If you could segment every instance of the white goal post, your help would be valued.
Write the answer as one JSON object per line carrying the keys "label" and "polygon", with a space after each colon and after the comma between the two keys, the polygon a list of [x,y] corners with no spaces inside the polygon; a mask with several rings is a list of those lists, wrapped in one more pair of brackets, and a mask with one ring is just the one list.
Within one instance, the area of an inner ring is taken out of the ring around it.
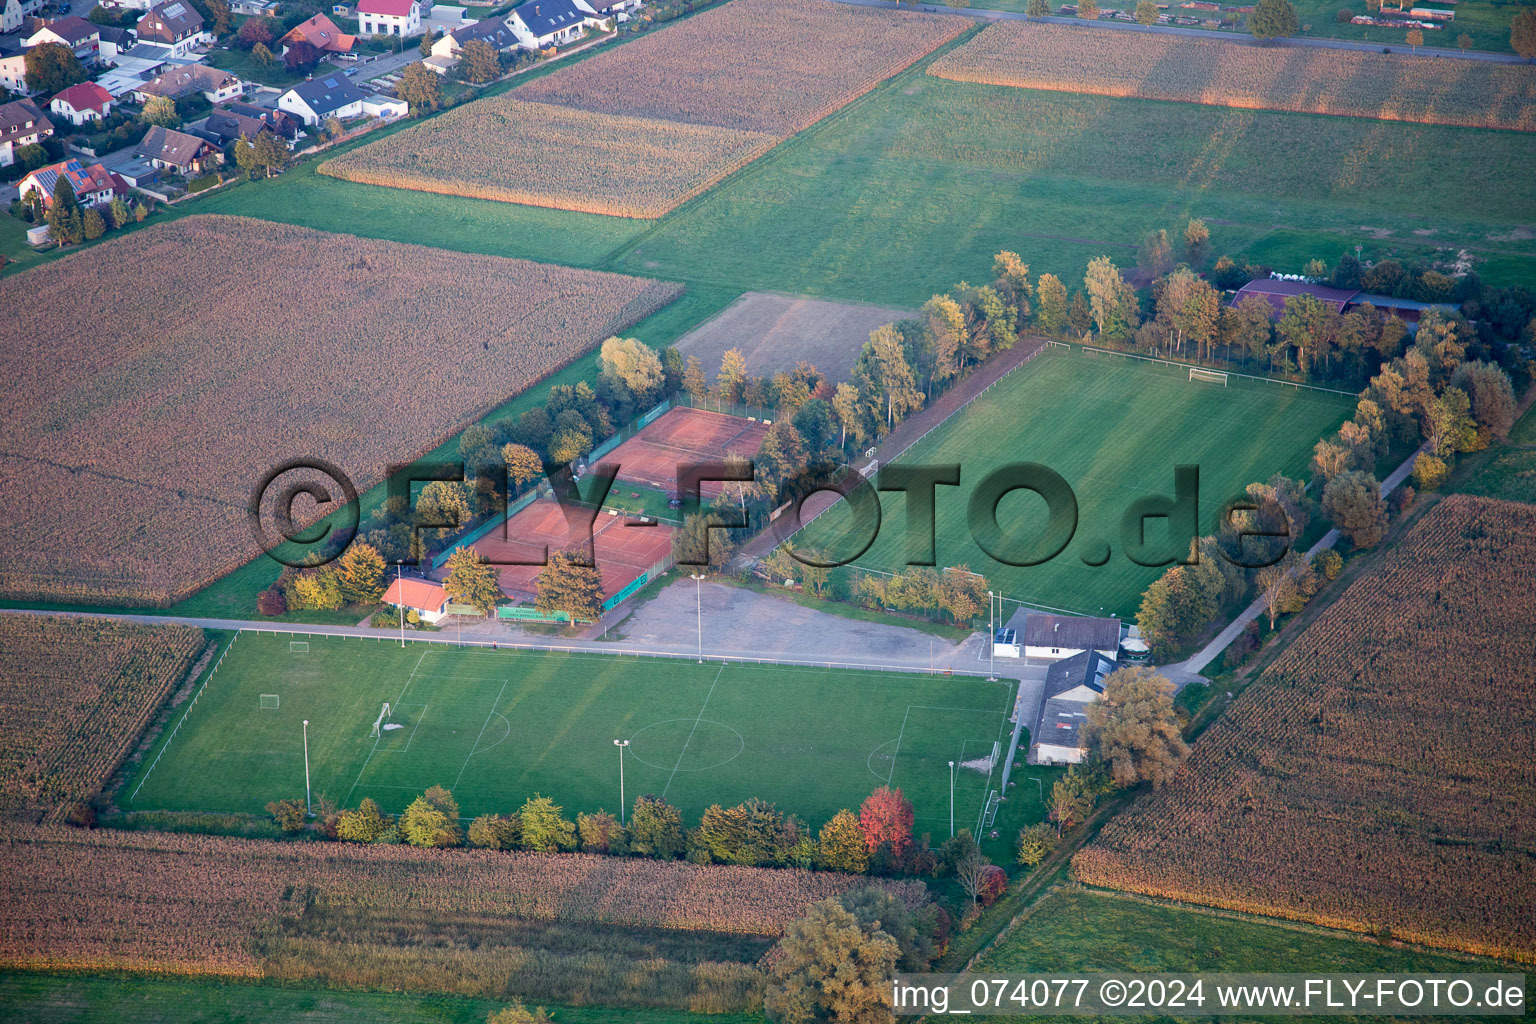
{"label": "white goal post", "polygon": [[1197,380],[1212,383],[1220,383],[1224,387],[1228,386],[1228,372],[1191,367],[1189,371],[1189,381],[1193,382]]}
{"label": "white goal post", "polygon": [[279,695],[275,694],[263,694],[259,695],[259,709],[279,709],[280,703]]}
{"label": "white goal post", "polygon": [[309,641],[290,641],[290,653],[308,653],[309,649]]}
{"label": "white goal post", "polygon": [[371,732],[371,736],[375,738],[380,737],[382,728],[390,713],[390,704],[385,702],[379,715],[372,727]]}

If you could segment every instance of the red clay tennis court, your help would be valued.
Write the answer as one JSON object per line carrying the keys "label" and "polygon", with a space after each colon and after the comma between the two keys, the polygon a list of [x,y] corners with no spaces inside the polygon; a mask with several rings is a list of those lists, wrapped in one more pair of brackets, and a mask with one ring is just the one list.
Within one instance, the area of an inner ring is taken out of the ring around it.
{"label": "red clay tennis court", "polygon": [[[721,461],[725,456],[755,457],[768,428],[766,422],[688,407],[674,407],[613,451],[597,460],[601,463],[618,463],[617,479],[670,492],[676,490],[676,478],[679,465]],[[708,500],[719,494],[722,488],[720,483],[705,482],[702,488],[703,496]]]}
{"label": "red clay tennis court", "polygon": [[[670,554],[673,528],[664,524],[638,525],[639,520],[600,511],[591,526],[595,564],[601,575],[602,598],[608,599]],[[582,547],[586,540],[584,520],[579,517],[574,525],[567,522],[563,508],[552,498],[541,498],[513,515],[503,531],[497,528],[473,544],[474,549],[494,564],[518,560],[530,562],[542,559],[546,545],[549,552]],[[536,598],[536,581],[543,565],[535,564],[498,565],[501,587],[511,597],[531,601]]]}

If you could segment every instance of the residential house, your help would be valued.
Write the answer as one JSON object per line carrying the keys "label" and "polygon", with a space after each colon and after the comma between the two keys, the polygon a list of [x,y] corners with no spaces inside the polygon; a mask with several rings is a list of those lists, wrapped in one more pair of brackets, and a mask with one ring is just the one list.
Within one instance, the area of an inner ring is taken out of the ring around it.
{"label": "residential house", "polygon": [[531,49],[545,49],[565,44],[580,38],[587,23],[595,17],[591,12],[581,10],[570,0],[529,0],[509,13],[507,20],[522,46]]}
{"label": "residential house", "polygon": [[96,59],[100,48],[99,27],[81,17],[71,15],[48,23],[23,40],[23,45],[28,49],[46,43],[55,43],[68,46],[80,60],[88,62]]}
{"label": "residential house", "polygon": [[43,138],[54,134],[53,125],[32,100],[22,99],[0,105],[0,167],[10,166],[16,162],[18,151],[29,145],[40,143]]}
{"label": "residential house", "polygon": [[32,191],[40,192],[44,208],[50,206],[57,181],[61,175],[69,180],[80,203],[84,206],[101,206],[110,203],[115,196],[128,194],[128,185],[117,175],[108,171],[99,163],[86,167],[76,158],[36,169],[22,179],[18,186],[18,193],[23,199]]}
{"label": "residential house", "polygon": [[447,615],[448,596],[442,586],[424,580],[397,578],[389,586],[382,598],[382,603],[401,609],[403,613],[414,611],[422,621],[435,625]]}
{"label": "residential house", "polygon": [[283,52],[299,41],[307,42],[318,50],[327,53],[351,53],[356,40],[355,36],[342,33],[332,20],[322,13],[316,15],[297,25],[279,40]]}
{"label": "residential house", "polygon": [[49,107],[51,113],[55,114],[77,126],[83,125],[88,122],[104,120],[110,112],[112,101],[111,94],[94,82],[84,82],[69,87],[54,96]]}
{"label": "residential house", "polygon": [[219,104],[243,96],[246,84],[228,71],[200,64],[172,68],[136,89],[133,94],[136,101],[142,104],[155,97],[179,98],[199,91],[211,104]]}
{"label": "residential house", "polygon": [[152,126],[138,145],[134,155],[147,160],[155,168],[172,170],[187,177],[198,175],[222,163],[222,150],[208,141],[180,131],[159,126]]}
{"label": "residential house", "polygon": [[297,116],[306,126],[317,126],[332,117],[346,119],[361,116],[364,95],[351,79],[339,72],[296,85],[278,98],[278,109]]}
{"label": "residential house", "polygon": [[44,0],[0,0],[0,33],[10,33],[19,31],[24,27],[26,19],[42,8]]}
{"label": "residential house", "polygon": [[250,17],[275,17],[278,12],[278,4],[273,0],[232,0],[230,5],[232,14]]}
{"label": "residential house", "polygon": [[252,142],[263,132],[272,132],[271,127],[264,120],[222,108],[217,108],[209,114],[203,125],[205,132],[218,139],[220,145],[225,146],[243,137],[248,142]]}
{"label": "residential house", "polygon": [[457,58],[462,47],[472,40],[482,40],[499,52],[511,50],[519,45],[518,37],[509,24],[501,19],[491,18],[466,25],[445,34],[434,42],[431,51],[432,56],[447,59]]}
{"label": "residential house", "polygon": [[1102,698],[1105,678],[1118,667],[1113,660],[1096,651],[1086,651],[1051,665],[1047,673],[1041,705],[1031,732],[1031,742],[1027,759],[1030,764],[1064,765],[1081,763],[1086,753],[1081,734],[1088,705]]}
{"label": "residential house", "polygon": [[132,49],[137,43],[137,37],[133,29],[107,26],[100,26],[99,31],[100,47],[99,54],[102,59],[112,60]]}
{"label": "residential house", "polygon": [[169,48],[173,57],[185,57],[198,47],[215,42],[215,35],[206,28],[202,17],[188,0],[170,0],[153,7],[138,23],[136,30],[140,42],[156,43]]}
{"label": "residential house", "polygon": [[12,95],[26,97],[34,92],[26,85],[25,76],[26,67],[24,52],[0,56],[0,85]]}
{"label": "residential house", "polygon": [[[1112,660],[1117,659],[1121,635],[1121,626],[1119,618],[1108,618],[1047,614],[1035,612],[1021,612],[1023,619],[1021,632],[1025,657],[1053,661],[1070,658],[1088,651],[1095,651]],[[1011,619],[1008,625],[1015,626]]]}
{"label": "residential house", "polygon": [[422,6],[417,0],[359,0],[357,11],[361,35],[391,35],[404,37],[421,34]]}
{"label": "residential house", "polygon": [[641,6],[641,0],[575,0],[578,7],[589,10],[599,18],[620,21],[627,20],[629,13],[638,10]]}
{"label": "residential house", "polygon": [[232,113],[260,121],[268,127],[281,139],[290,144],[296,138],[301,122],[299,118],[285,111],[277,110],[239,101],[234,101],[223,105],[223,109]]}

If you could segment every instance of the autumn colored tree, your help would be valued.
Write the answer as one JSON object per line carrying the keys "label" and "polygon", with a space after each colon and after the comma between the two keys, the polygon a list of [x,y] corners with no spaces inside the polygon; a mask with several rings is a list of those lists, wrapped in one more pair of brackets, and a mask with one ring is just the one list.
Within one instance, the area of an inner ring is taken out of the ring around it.
{"label": "autumn colored tree", "polygon": [[621,852],[625,844],[625,832],[618,819],[608,812],[601,809],[593,813],[578,813],[576,822],[579,847],[584,852],[607,854]]}
{"label": "autumn colored tree", "polygon": [[1048,0],[1029,0],[1026,10],[1026,15],[1031,18],[1042,17],[1046,17],[1050,15],[1050,9]]}
{"label": "autumn colored tree", "polygon": [[490,1013],[485,1024],[554,1024],[554,1019],[544,1007],[530,1008],[520,1001],[515,1001],[510,1004]]}
{"label": "autumn colored tree", "polygon": [[1191,267],[1198,270],[1204,265],[1208,256],[1210,233],[1205,221],[1197,218],[1191,218],[1186,224],[1182,237],[1183,243],[1184,261]]}
{"label": "autumn colored tree", "polygon": [[732,348],[723,353],[720,372],[717,377],[716,390],[720,397],[726,402],[737,403],[742,401],[743,388],[748,378],[745,359],[739,348]]}
{"label": "autumn colored tree", "polygon": [[897,940],[874,924],[863,924],[834,898],[814,903],[805,917],[791,923],[776,948],[763,1004],[769,1018],[779,1024],[811,1024],[816,1021],[837,1024],[862,1024],[891,1020],[889,979],[901,957]]}
{"label": "autumn colored tree", "polygon": [[511,850],[516,849],[520,841],[521,832],[520,821],[516,815],[507,816],[494,814],[485,814],[474,819],[469,826],[467,835],[470,845],[480,848],[498,850]]}
{"label": "autumn colored tree", "polygon": [[287,45],[282,58],[284,64],[290,73],[301,73],[310,71],[318,64],[323,55],[322,51],[306,40],[299,39]]}
{"label": "autumn colored tree", "polygon": [[708,393],[708,382],[699,359],[694,355],[689,355],[682,376],[682,389],[696,398],[704,396]]}
{"label": "autumn colored tree", "polygon": [[538,478],[543,472],[543,463],[538,453],[526,445],[515,443],[504,444],[501,452],[509,480],[515,487],[520,487]]}
{"label": "autumn colored tree", "polygon": [[660,356],[655,350],[638,339],[611,337],[603,342],[599,354],[600,373],[620,385],[623,393],[642,403],[648,403],[660,397],[665,385],[665,373]]}
{"label": "autumn colored tree", "polygon": [[1490,440],[1504,440],[1515,422],[1518,406],[1509,376],[1501,367],[1489,362],[1478,360],[1460,364],[1450,378],[1450,386],[1467,394],[1470,400],[1470,411],[1485,445]]}
{"label": "autumn colored tree", "polygon": [[284,832],[297,832],[305,827],[306,811],[305,802],[296,798],[269,802],[265,809]]}
{"label": "autumn colored tree", "polygon": [[521,843],[524,848],[539,852],[574,851],[577,843],[575,824],[563,817],[563,808],[550,798],[536,795],[525,802],[518,815],[521,825]]}
{"label": "autumn colored tree", "polygon": [[341,811],[337,825],[337,836],[342,840],[365,843],[377,840],[389,827],[389,821],[381,812],[375,801],[370,798],[364,798],[357,809]]}
{"label": "autumn colored tree", "polygon": [[1077,7],[1077,17],[1086,20],[1097,20],[1100,11],[1097,0],[1079,0]]}
{"label": "autumn colored tree", "polygon": [[464,837],[459,825],[459,807],[446,788],[434,785],[409,805],[400,817],[399,827],[402,838],[411,845],[423,847],[448,847],[460,845]]}
{"label": "autumn colored tree", "polygon": [[1374,476],[1357,471],[1349,471],[1332,478],[1325,489],[1321,504],[1322,513],[1357,547],[1368,548],[1379,542],[1385,531],[1387,513],[1385,503],[1381,496],[1379,483]]}
{"label": "autumn colored tree", "polygon": [[1052,788],[1048,814],[1051,821],[1056,822],[1058,833],[1082,822],[1092,810],[1094,797],[1080,773],[1070,768],[1067,774],[1058,779]]}
{"label": "autumn colored tree", "polygon": [[502,70],[496,50],[491,44],[483,40],[470,40],[461,47],[459,70],[466,80],[472,83],[481,84],[493,81],[501,76]]}
{"label": "autumn colored tree", "polygon": [[1284,38],[1295,34],[1299,27],[1299,21],[1295,10],[1289,0],[1259,0],[1254,12],[1248,16],[1249,29],[1254,38],[1262,42],[1277,38]]}
{"label": "autumn colored tree", "polygon": [[89,75],[70,47],[60,43],[45,42],[24,50],[24,81],[27,89],[39,93],[56,93],[88,79]]}
{"label": "autumn colored tree", "polygon": [[1413,28],[1408,31],[1406,35],[1406,42],[1410,45],[1412,52],[1416,53],[1417,46],[1423,45],[1424,40],[1423,31],[1417,28]]}
{"label": "autumn colored tree", "polygon": [[899,788],[893,789],[883,786],[871,793],[862,804],[859,815],[859,825],[866,850],[873,852],[883,844],[889,844],[892,852],[899,856],[912,844],[913,807]]}
{"label": "autumn colored tree", "polygon": [[1528,60],[1536,59],[1536,9],[1527,8],[1515,15],[1511,22],[1510,33],[1511,48],[1520,56]]}
{"label": "autumn colored tree", "polygon": [[1190,751],[1180,735],[1178,719],[1172,701],[1173,687],[1169,680],[1147,667],[1133,666],[1117,670],[1105,678],[1103,698],[1087,705],[1083,741],[1108,766],[1115,785],[1127,787],[1146,780],[1156,787],[1167,781]]}
{"label": "autumn colored tree", "polygon": [[387,587],[385,562],[376,548],[362,540],[355,540],[336,562],[337,580],[343,595],[349,601],[366,604],[377,603]]}
{"label": "autumn colored tree", "polygon": [[629,820],[629,849],[634,854],[665,860],[676,859],[686,851],[686,837],[679,811],[660,797],[645,795],[635,801]]}
{"label": "autumn colored tree", "polygon": [[407,102],[411,113],[416,116],[436,110],[441,102],[441,81],[439,76],[424,64],[417,62],[408,65],[401,73],[401,77],[396,86],[396,95]]}
{"label": "autumn colored tree", "polygon": [[865,845],[858,818],[848,809],[838,811],[822,828],[818,836],[821,866],[826,869],[854,873],[862,873],[867,869],[869,850]]}
{"label": "autumn colored tree", "polygon": [[847,890],[837,898],[838,903],[853,915],[862,927],[878,929],[893,937],[900,951],[899,969],[905,971],[927,970],[936,954],[933,935],[937,908],[931,905],[915,914],[899,899],[883,888],[871,884]]}
{"label": "autumn colored tree", "polygon": [[1016,847],[1018,863],[1029,868],[1039,864],[1055,849],[1059,842],[1059,836],[1047,823],[1040,822],[1020,830]]}
{"label": "autumn colored tree", "polygon": [[564,611],[574,620],[595,622],[601,612],[601,576],[596,567],[583,563],[576,553],[565,551],[550,552],[548,561],[536,579],[536,605],[541,612]]}
{"label": "autumn colored tree", "polygon": [[250,51],[258,44],[264,44],[269,45],[273,40],[273,35],[264,18],[260,17],[252,17],[243,22],[236,36],[236,44],[242,49]]}
{"label": "autumn colored tree", "polygon": [[1088,264],[1084,279],[1084,290],[1087,295],[1090,314],[1099,335],[1114,337],[1130,334],[1139,324],[1139,305],[1134,290],[1124,279],[1119,269],[1108,256],[1100,256]]}
{"label": "autumn colored tree", "polygon": [[1154,0],[1138,0],[1135,9],[1134,15],[1137,22],[1143,25],[1152,25],[1158,22],[1158,10]]}
{"label": "autumn colored tree", "polygon": [[1040,276],[1037,288],[1037,309],[1036,322],[1042,331],[1051,335],[1059,335],[1067,325],[1068,297],[1067,290],[1059,278],[1052,274],[1047,273]]}
{"label": "autumn colored tree", "polygon": [[451,600],[470,605],[483,615],[491,615],[503,597],[499,582],[499,571],[473,549],[460,546],[449,555],[446,564],[448,571],[443,583],[444,590]]}

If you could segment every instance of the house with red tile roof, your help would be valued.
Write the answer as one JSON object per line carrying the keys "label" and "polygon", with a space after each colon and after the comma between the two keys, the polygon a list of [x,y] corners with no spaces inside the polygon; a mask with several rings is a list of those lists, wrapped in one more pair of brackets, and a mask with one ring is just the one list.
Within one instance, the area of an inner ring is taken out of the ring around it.
{"label": "house with red tile roof", "polygon": [[434,625],[447,615],[448,597],[444,588],[437,584],[423,580],[399,578],[392,582],[382,598],[383,603],[408,611],[415,611],[422,620]]}
{"label": "house with red tile roof", "polygon": [[100,206],[108,204],[115,196],[128,194],[129,187],[121,177],[107,170],[99,163],[86,167],[76,158],[36,169],[22,179],[18,186],[18,193],[23,199],[32,191],[40,191],[45,210],[50,205],[58,178],[62,175],[69,180],[82,206]]}
{"label": "house with red tile roof", "polygon": [[307,42],[318,50],[328,53],[347,53],[352,50],[356,40],[355,36],[342,33],[332,20],[322,13],[316,15],[297,25],[280,39],[283,52],[300,40]]}
{"label": "house with red tile roof", "polygon": [[91,121],[101,121],[109,115],[113,97],[103,88],[94,82],[84,82],[72,86],[56,94],[50,103],[50,112],[78,126]]}

